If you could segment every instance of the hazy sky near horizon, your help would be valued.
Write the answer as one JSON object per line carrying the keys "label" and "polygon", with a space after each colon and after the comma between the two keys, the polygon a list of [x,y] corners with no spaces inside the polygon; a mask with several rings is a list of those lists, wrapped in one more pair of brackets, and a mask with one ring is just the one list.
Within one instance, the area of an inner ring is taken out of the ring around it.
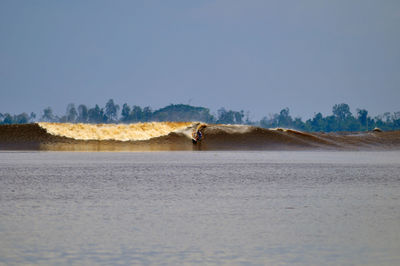
{"label": "hazy sky near horizon", "polygon": [[33,111],[38,113],[49,105],[58,114],[63,114],[68,103],[104,106],[110,98],[121,105],[126,102],[130,105],[150,106],[155,109],[171,104],[181,103],[207,107],[214,112],[221,107],[229,109],[250,111],[254,120],[289,106],[292,115],[310,119],[316,111],[330,115],[333,104],[345,102],[350,105],[354,114],[357,108],[366,108],[372,115],[400,110],[400,0],[312,0],[296,1],[238,0],[155,1],[149,0],[119,1],[26,1],[0,0],[0,112],[20,113]]}

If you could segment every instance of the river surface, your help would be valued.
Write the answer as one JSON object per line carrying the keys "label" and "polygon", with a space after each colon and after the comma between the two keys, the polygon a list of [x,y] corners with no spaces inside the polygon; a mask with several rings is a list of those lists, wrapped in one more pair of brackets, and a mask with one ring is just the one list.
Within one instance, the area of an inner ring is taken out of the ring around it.
{"label": "river surface", "polygon": [[400,265],[400,152],[302,152],[146,152],[142,153],[100,152],[0,152],[0,264],[11,265],[31,264],[50,265],[76,265],[155,264],[178,265],[184,264],[239,265]]}

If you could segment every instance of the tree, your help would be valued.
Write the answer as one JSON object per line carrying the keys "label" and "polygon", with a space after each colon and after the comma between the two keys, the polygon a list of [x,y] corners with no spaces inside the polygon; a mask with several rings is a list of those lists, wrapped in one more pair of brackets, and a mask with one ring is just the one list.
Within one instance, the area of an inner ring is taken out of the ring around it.
{"label": "tree", "polygon": [[75,122],[76,119],[78,114],[75,108],[75,105],[73,103],[69,103],[71,104],[68,104],[66,112],[66,118],[67,122]]}
{"label": "tree", "polygon": [[311,125],[311,131],[323,131],[324,125],[324,121],[323,116],[320,112],[316,114],[312,120],[308,120],[307,123]]}
{"label": "tree", "polygon": [[342,104],[335,104],[333,107],[332,112],[336,117],[339,121],[343,121],[347,118],[351,116],[353,114],[351,114],[349,105],[344,103],[340,103]]}
{"label": "tree", "polygon": [[48,107],[43,110],[43,114],[41,118],[42,120],[47,122],[51,122],[55,121],[55,117],[51,108],[52,107]]}
{"label": "tree", "polygon": [[88,118],[89,122],[94,123],[103,123],[107,121],[107,118],[104,113],[103,109],[100,109],[100,108],[96,103],[95,107],[88,110]]}
{"label": "tree", "polygon": [[260,120],[260,125],[265,128],[270,128],[277,127],[278,125],[279,119],[279,115],[277,114],[268,114],[269,118],[267,117],[263,117],[261,121]]}
{"label": "tree", "polygon": [[293,124],[292,124],[295,129],[301,130],[305,130],[305,128],[306,128],[304,123],[300,117],[296,117],[293,122]]}
{"label": "tree", "polygon": [[36,114],[33,112],[31,112],[29,119],[30,122],[34,122],[35,118],[36,118]]}
{"label": "tree", "polygon": [[14,123],[13,118],[9,113],[5,113],[7,114],[4,114],[4,117],[3,124],[12,124]]}
{"label": "tree", "polygon": [[392,120],[399,120],[400,118],[400,111],[396,112],[394,112],[392,118]]}
{"label": "tree", "polygon": [[121,121],[126,122],[128,122],[130,119],[130,114],[131,110],[129,106],[128,107],[127,103],[124,103],[122,108],[121,115]]}
{"label": "tree", "polygon": [[144,107],[143,112],[142,121],[147,122],[151,120],[152,118],[152,111],[150,107]]}
{"label": "tree", "polygon": [[22,114],[17,115],[14,120],[14,123],[21,124],[25,124],[29,122],[29,115],[25,113],[20,113]]}
{"label": "tree", "polygon": [[390,112],[386,112],[383,114],[383,118],[387,124],[388,123],[391,121],[391,116]]}
{"label": "tree", "polygon": [[84,123],[88,121],[88,110],[86,106],[82,104],[78,106],[78,116],[77,121],[83,123]]}
{"label": "tree", "polygon": [[237,124],[241,124],[243,123],[244,111],[242,110],[239,112],[234,112],[235,122]]}
{"label": "tree", "polygon": [[[224,108],[220,108],[218,111],[218,118],[216,122],[216,123],[223,124],[241,124],[243,123],[244,111],[242,110],[239,112],[230,110],[228,111]],[[210,115],[210,116],[208,119],[212,121],[215,119]]]}
{"label": "tree", "polygon": [[110,99],[106,104],[105,109],[105,113],[108,119],[108,121],[112,122],[117,121],[119,106],[119,105],[114,104],[114,103],[113,99]]}
{"label": "tree", "polygon": [[216,122],[220,124],[234,124],[235,122],[235,113],[232,111],[228,111],[224,108],[222,107],[217,111],[218,113],[218,119]]}
{"label": "tree", "polygon": [[[141,110],[143,109],[139,106],[135,105],[132,109],[130,115],[131,121],[138,122],[143,120],[145,116],[150,120],[150,118],[152,115],[151,109],[148,106],[146,110],[147,111]],[[146,115],[145,113],[146,111]],[[147,119],[146,121],[148,121]]]}
{"label": "tree", "polygon": [[268,128],[269,124],[268,122],[269,122],[267,117],[265,115],[260,121],[260,126],[264,128]]}
{"label": "tree", "polygon": [[340,130],[340,125],[339,125],[337,120],[335,116],[333,115],[332,115],[324,118],[324,127],[323,131],[329,132],[338,131]]}
{"label": "tree", "polygon": [[281,110],[279,115],[278,118],[278,125],[281,126],[289,126],[291,125],[293,120],[289,114],[289,108],[286,108]]}
{"label": "tree", "polygon": [[251,115],[250,111],[246,111],[245,118],[245,124],[251,125],[252,124],[254,123],[252,122],[250,117]]}
{"label": "tree", "polygon": [[396,112],[395,111],[392,117],[393,125],[393,129],[400,128],[400,111]]}
{"label": "tree", "polygon": [[364,109],[357,109],[357,118],[361,125],[365,127],[366,127],[367,131],[368,129],[367,125],[368,119],[367,120],[368,112],[368,111]]}

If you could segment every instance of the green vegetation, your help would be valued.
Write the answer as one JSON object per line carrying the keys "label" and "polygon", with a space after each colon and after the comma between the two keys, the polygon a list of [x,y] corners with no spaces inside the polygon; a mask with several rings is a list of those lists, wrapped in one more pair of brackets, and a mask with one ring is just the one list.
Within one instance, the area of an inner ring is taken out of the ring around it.
{"label": "green vegetation", "polygon": [[244,115],[244,111],[234,111],[223,108],[219,109],[216,115],[211,114],[208,108],[179,104],[176,105],[172,104],[160,109],[154,111],[149,107],[141,107],[136,105],[130,106],[126,103],[122,104],[122,108],[111,99],[110,99],[103,108],[96,104],[94,107],[90,108],[83,104],[77,107],[72,103],[67,106],[65,115],[60,117],[54,114],[51,107],[44,108],[42,115],[37,119],[34,113],[29,114],[23,113],[18,115],[4,114],[0,113],[0,124],[16,124],[31,123],[36,121],[80,123],[130,123],[156,121],[200,121],[208,123],[229,124],[246,124],[260,126],[266,128],[274,128],[278,127],[298,129],[298,130],[315,132],[322,131],[326,132],[341,131],[364,131],[371,130],[378,127],[384,130],[400,130],[400,112],[390,113],[385,113],[372,118],[368,115],[368,111],[364,109],[356,109],[356,117],[351,113],[349,105],[344,103],[334,105],[332,109],[332,115],[324,116],[320,113],[315,114],[314,117],[303,122],[300,117],[293,118],[290,114],[289,108],[282,109],[279,113],[271,114],[267,117],[255,122],[249,120],[249,114]]}
{"label": "green vegetation", "polygon": [[29,115],[26,113],[22,113],[18,115],[12,115],[8,113],[2,114],[1,112],[0,115],[0,124],[22,124],[29,123],[34,121],[36,117],[36,113],[32,113]]}
{"label": "green vegetation", "polygon": [[305,131],[317,132],[354,131],[366,131],[371,130],[377,127],[383,130],[400,130],[400,112],[396,112],[392,114],[387,112],[382,115],[379,115],[374,118],[368,117],[368,111],[364,109],[357,109],[357,114],[355,118],[350,111],[349,105],[342,103],[333,106],[332,110],[332,114],[325,117],[320,113],[315,114],[314,117],[304,122],[299,118],[293,119],[289,114],[289,108],[284,109],[278,114],[272,114],[269,118],[265,117],[260,121],[260,126],[267,128],[276,127],[292,128]]}

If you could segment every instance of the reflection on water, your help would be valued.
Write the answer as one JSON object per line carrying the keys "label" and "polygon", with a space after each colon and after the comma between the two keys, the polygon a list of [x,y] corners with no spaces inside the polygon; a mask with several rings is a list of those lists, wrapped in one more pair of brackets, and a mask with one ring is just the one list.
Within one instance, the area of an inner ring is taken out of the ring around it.
{"label": "reflection on water", "polygon": [[152,142],[154,143],[142,142],[131,142],[123,143],[125,142],[105,141],[90,141],[66,143],[50,143],[40,144],[39,147],[35,148],[36,150],[47,151],[71,151],[100,152],[136,152],[159,151],[189,151],[198,150],[202,147],[199,145],[193,145],[190,139],[180,142],[164,143]]}
{"label": "reflection on water", "polygon": [[265,264],[336,265],[340,264],[375,265],[398,265],[400,261],[399,249],[400,245],[400,152],[172,152],[126,153],[0,152],[0,264],[137,264]]}

